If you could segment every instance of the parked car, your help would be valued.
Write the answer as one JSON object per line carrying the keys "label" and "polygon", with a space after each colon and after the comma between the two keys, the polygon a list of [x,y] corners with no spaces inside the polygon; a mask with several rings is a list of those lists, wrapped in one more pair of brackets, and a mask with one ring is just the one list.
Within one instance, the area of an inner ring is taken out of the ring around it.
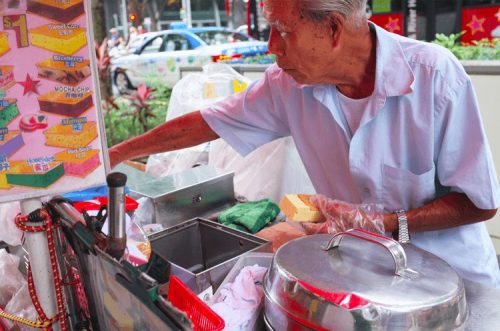
{"label": "parked car", "polygon": [[228,62],[241,62],[245,57],[264,54],[267,52],[267,43],[255,40],[248,36],[229,29],[218,27],[200,27],[198,28],[178,28],[151,33],[136,50],[131,54],[114,58],[111,63],[113,83],[119,93],[123,94],[135,88],[142,83],[146,83],[152,77],[156,76],[169,87],[173,87],[180,78],[179,66],[202,66],[208,63],[221,61]]}
{"label": "parked car", "polygon": [[112,58],[122,57],[123,56],[132,54],[138,51],[138,50],[144,43],[148,39],[155,35],[158,32],[147,32],[136,36],[126,45],[121,45],[114,47],[110,49],[109,54]]}

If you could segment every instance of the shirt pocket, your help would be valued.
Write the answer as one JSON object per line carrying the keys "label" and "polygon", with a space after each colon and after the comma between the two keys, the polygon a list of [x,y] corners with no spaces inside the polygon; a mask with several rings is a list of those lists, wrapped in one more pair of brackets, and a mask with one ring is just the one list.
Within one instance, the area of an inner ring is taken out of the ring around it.
{"label": "shirt pocket", "polygon": [[418,174],[416,174],[408,170],[385,165],[383,165],[383,202],[386,210],[392,210],[403,209],[407,210],[422,206],[425,203],[433,199],[436,195],[435,176],[435,168],[433,165],[430,169]]}

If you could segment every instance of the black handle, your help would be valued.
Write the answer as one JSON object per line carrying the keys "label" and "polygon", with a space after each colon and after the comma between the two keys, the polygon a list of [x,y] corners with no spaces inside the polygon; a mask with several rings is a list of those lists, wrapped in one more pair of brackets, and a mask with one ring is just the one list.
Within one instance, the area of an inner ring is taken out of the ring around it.
{"label": "black handle", "polygon": [[125,174],[118,172],[115,172],[108,174],[106,179],[108,187],[113,187],[113,188],[125,186],[125,185],[127,181],[127,177]]}

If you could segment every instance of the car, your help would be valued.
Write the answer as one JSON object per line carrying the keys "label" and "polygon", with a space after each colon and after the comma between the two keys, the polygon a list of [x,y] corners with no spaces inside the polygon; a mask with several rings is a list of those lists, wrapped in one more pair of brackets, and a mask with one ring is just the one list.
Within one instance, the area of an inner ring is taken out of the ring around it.
{"label": "car", "polygon": [[155,32],[147,32],[136,36],[126,45],[120,45],[109,49],[109,56],[112,58],[117,58],[123,56],[132,54],[136,52],[142,45],[145,41],[157,33]]}
{"label": "car", "polygon": [[180,78],[180,66],[201,66],[213,62],[240,63],[248,56],[262,55],[267,53],[267,42],[258,41],[248,36],[223,27],[198,27],[194,28],[176,27],[172,29],[149,33],[141,45],[131,54],[117,57],[112,59],[111,64],[112,81],[115,89],[121,94],[129,93],[131,89],[137,88],[141,84],[146,83],[154,77],[159,78],[162,83],[169,87],[173,87]]}

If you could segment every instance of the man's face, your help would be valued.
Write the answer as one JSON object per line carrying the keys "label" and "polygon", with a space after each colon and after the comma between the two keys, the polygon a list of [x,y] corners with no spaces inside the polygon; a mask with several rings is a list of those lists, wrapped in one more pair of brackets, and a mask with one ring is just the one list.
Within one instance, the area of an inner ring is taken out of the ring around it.
{"label": "man's face", "polygon": [[304,84],[310,84],[326,82],[326,76],[331,69],[332,49],[332,30],[326,18],[323,22],[315,22],[303,16],[299,10],[298,0],[267,0],[265,3],[265,15],[271,27],[270,35],[268,43],[268,50],[277,57],[277,65],[298,82]]}

